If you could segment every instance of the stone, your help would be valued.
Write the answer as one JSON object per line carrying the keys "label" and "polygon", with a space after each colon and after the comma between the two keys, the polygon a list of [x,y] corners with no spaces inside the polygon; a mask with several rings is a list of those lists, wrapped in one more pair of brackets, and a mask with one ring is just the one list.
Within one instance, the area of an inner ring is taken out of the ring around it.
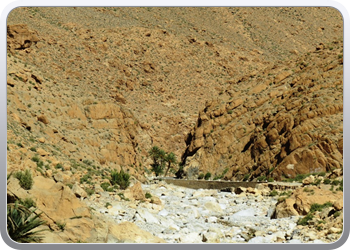
{"label": "stone", "polygon": [[81,198],[86,198],[87,196],[87,195],[86,191],[81,188],[76,182],[72,187],[72,191],[76,197]]}
{"label": "stone", "polygon": [[138,182],[131,187],[128,187],[124,192],[125,199],[126,198],[127,198],[131,200],[143,200],[145,199],[145,195],[142,189],[141,183],[139,182]]}
{"label": "stone", "polygon": [[8,45],[7,46],[13,51],[16,49],[26,49],[37,43],[39,40],[37,33],[28,29],[28,26],[25,24],[18,24],[16,25],[8,25],[7,28],[7,41]]}
{"label": "stone", "polygon": [[71,189],[60,182],[56,183],[52,180],[41,176],[33,177],[34,182],[33,187],[29,192],[32,196],[36,203],[38,209],[44,212],[46,220],[56,222],[63,221],[67,219],[79,216],[84,217],[91,217],[89,209],[83,202],[76,198],[74,194]]}
{"label": "stone", "polygon": [[50,122],[48,118],[44,115],[40,115],[38,116],[37,117],[38,121],[39,121],[45,124],[49,124]]}
{"label": "stone", "polygon": [[192,232],[194,233],[190,233],[183,235],[180,236],[180,243],[200,243],[202,242],[202,238],[198,233]]}
{"label": "stone", "polygon": [[38,141],[41,143],[45,143],[45,138],[44,137],[40,137],[39,139],[38,137]]}
{"label": "stone", "polygon": [[39,154],[41,156],[45,156],[50,155],[50,153],[41,148],[38,148],[36,152],[38,153],[36,154]]}
{"label": "stone", "polygon": [[129,222],[122,222],[122,223],[115,225],[109,225],[108,230],[109,234],[119,241],[120,242],[124,242],[130,241],[136,243],[167,243],[164,240],[151,234],[151,233],[145,231],[141,229],[133,223]]}
{"label": "stone", "polygon": [[258,237],[251,238],[248,242],[248,243],[255,244],[268,243],[272,243],[270,239],[266,237],[260,236],[256,236]]}
{"label": "stone", "polygon": [[138,209],[136,213],[140,216],[141,219],[147,223],[152,223],[159,224],[159,220],[153,215],[145,209]]}
{"label": "stone", "polygon": [[214,202],[208,202],[204,204],[204,207],[208,210],[212,212],[218,213],[222,213],[223,211],[219,204],[220,203]]}
{"label": "stone", "polygon": [[307,177],[301,182],[305,185],[309,185],[315,182],[315,176],[311,175]]}

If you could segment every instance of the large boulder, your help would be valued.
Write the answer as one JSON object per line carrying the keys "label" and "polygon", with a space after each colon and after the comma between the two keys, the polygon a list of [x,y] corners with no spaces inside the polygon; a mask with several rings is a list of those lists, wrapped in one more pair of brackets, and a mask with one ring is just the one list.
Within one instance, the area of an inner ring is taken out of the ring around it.
{"label": "large boulder", "polygon": [[51,179],[46,178],[41,176],[34,177],[34,184],[32,188],[29,192],[35,201],[37,206],[44,214],[47,218],[46,219],[55,223],[64,221],[73,218],[87,217],[91,217],[89,209],[85,203],[76,198],[74,194],[71,189],[60,182],[56,183]]}

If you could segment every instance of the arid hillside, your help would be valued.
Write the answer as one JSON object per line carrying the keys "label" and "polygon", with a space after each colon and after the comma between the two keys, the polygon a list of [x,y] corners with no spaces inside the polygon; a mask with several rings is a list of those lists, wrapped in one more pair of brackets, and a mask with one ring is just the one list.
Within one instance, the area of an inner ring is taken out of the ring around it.
{"label": "arid hillside", "polygon": [[[8,55],[7,59],[8,113],[8,170],[31,168],[39,175],[54,175],[60,168],[53,168],[62,163],[62,170],[75,170],[80,165],[113,168],[126,167],[137,179],[142,179],[150,163],[147,152],[154,145],[175,153],[178,158],[188,159],[196,153],[199,170],[217,173],[229,167],[229,176],[239,178],[254,168],[253,178],[280,164],[271,174],[290,174],[283,169],[298,161],[301,152],[294,150],[312,143],[310,157],[316,157],[323,170],[341,166],[342,110],[342,18],[339,12],[332,8],[161,8],[83,8],[20,7],[14,10],[8,15]],[[204,115],[215,118],[215,124],[205,133],[197,132],[205,123],[199,124]],[[303,121],[317,124],[317,128],[303,127],[294,137],[291,133]],[[38,154],[47,167],[38,170],[32,158]],[[267,152],[261,136],[278,137],[275,141],[266,142],[270,148]],[[321,133],[327,133],[329,150],[316,144],[326,139]],[[298,135],[316,128],[316,134],[303,139]],[[228,116],[215,110],[217,105],[227,107],[224,112],[233,112]],[[83,173],[71,171],[71,181],[78,180]],[[276,121],[280,125],[286,123],[284,130],[272,124]],[[222,144],[214,139],[216,135],[227,142]],[[216,154],[210,158],[197,154]],[[322,157],[315,153],[322,150]],[[326,151],[335,157],[325,155]]]}
{"label": "arid hillside", "polygon": [[213,172],[219,177],[223,172],[226,179],[237,180],[256,180],[261,178],[279,180],[287,178],[293,178],[298,174],[304,174],[326,172],[343,167],[343,68],[342,45],[338,40],[328,45],[320,44],[314,51],[282,64],[278,64],[255,75],[248,75],[238,82],[230,85],[220,97],[207,102],[204,109],[200,112],[196,125],[188,135],[186,152],[183,156],[183,162],[188,175]]}

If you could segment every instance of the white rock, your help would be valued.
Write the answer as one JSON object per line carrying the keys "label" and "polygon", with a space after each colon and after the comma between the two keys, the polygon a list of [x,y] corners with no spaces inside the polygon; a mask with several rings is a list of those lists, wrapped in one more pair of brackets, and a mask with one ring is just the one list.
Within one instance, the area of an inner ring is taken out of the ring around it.
{"label": "white rock", "polygon": [[212,216],[208,218],[207,217],[206,222],[211,223],[216,223],[217,221],[217,217]]}
{"label": "white rock", "polygon": [[159,220],[153,215],[145,209],[138,209],[137,212],[144,221],[148,223],[154,223],[159,224]]}
{"label": "white rock", "polygon": [[185,235],[181,235],[180,238],[180,242],[183,243],[201,243],[202,241],[202,237],[197,233],[189,233]]}
{"label": "white rock", "polygon": [[222,213],[223,211],[219,204],[216,202],[211,201],[206,203],[205,202],[204,206],[206,209],[213,212]]}
{"label": "white rock", "polygon": [[157,214],[163,216],[165,217],[169,215],[169,212],[165,209],[162,210]]}
{"label": "white rock", "polygon": [[234,217],[253,217],[255,215],[256,211],[252,208],[247,208],[249,209],[242,210],[232,215]]}
{"label": "white rock", "polygon": [[265,243],[272,243],[271,239],[270,239],[266,237],[260,236],[256,236],[258,237],[255,237],[249,240],[248,243],[258,244]]}
{"label": "white rock", "polygon": [[213,232],[205,232],[202,237],[203,242],[210,243],[220,243],[220,238],[217,233]]}
{"label": "white rock", "polygon": [[288,243],[295,244],[299,244],[303,242],[298,239],[293,239],[288,242]]}

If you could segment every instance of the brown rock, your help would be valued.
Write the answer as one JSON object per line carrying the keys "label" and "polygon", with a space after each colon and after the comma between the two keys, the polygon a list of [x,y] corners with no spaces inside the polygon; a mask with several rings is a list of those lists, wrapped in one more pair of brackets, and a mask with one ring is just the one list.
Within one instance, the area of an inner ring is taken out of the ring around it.
{"label": "brown rock", "polygon": [[14,87],[16,84],[16,83],[13,79],[8,77],[7,80],[7,85],[12,86],[10,87]]}
{"label": "brown rock", "polygon": [[28,48],[39,41],[39,39],[36,32],[29,30],[26,24],[19,24],[17,25],[8,25],[7,28],[7,45],[11,50],[18,49],[24,49]]}
{"label": "brown rock", "polygon": [[41,156],[45,156],[50,155],[50,153],[41,148],[38,148],[36,152],[38,153],[36,154],[39,154]]}
{"label": "brown rock", "polygon": [[38,141],[41,143],[45,143],[45,138],[44,137],[40,137],[39,139],[38,137]]}
{"label": "brown rock", "polygon": [[281,218],[293,216],[297,216],[300,214],[294,209],[295,200],[289,198],[284,201],[284,202],[277,204],[274,216],[274,218]]}
{"label": "brown rock", "polygon": [[87,194],[85,190],[83,190],[77,183],[72,186],[72,191],[76,197],[81,198],[86,198],[87,196]]}
{"label": "brown rock", "polygon": [[142,189],[141,184],[142,183],[138,182],[131,187],[130,187],[125,190],[124,195],[125,197],[131,200],[143,200],[145,199],[145,195]]}
{"label": "brown rock", "polygon": [[46,116],[45,115],[41,115],[37,117],[38,121],[39,121],[45,124],[49,124],[50,122]]}

